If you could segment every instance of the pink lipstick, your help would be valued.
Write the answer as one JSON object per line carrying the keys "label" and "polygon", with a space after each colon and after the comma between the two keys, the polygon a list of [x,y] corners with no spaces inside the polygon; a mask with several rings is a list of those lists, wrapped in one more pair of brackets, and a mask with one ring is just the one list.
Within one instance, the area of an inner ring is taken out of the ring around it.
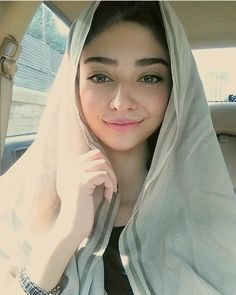
{"label": "pink lipstick", "polygon": [[105,123],[111,128],[111,129],[119,131],[125,131],[130,130],[136,127],[140,124],[140,121],[124,120],[113,120]]}

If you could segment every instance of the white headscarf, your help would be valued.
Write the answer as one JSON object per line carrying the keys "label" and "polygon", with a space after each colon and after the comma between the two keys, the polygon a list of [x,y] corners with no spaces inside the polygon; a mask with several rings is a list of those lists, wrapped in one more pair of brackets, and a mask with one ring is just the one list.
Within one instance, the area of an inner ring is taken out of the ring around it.
{"label": "white headscarf", "polygon": [[[163,295],[236,294],[236,201],[232,185],[215,135],[203,89],[191,51],[181,24],[166,1],[160,3],[168,44],[171,63],[173,87],[169,103],[158,139],[151,166],[131,218],[121,234],[119,244],[121,258],[134,294]],[[57,215],[60,189],[63,189],[63,166],[67,161],[96,147],[101,149],[99,143],[89,131],[80,118],[79,109],[76,104],[75,81],[78,63],[83,45],[89,30],[93,16],[99,2],[94,2],[89,6],[72,26],[69,38],[69,45],[44,114],[36,140],[24,156],[0,179],[1,209],[0,219],[1,223],[0,262],[1,269],[7,260],[19,266],[28,261],[29,254],[40,234],[50,229]],[[103,254],[107,245],[119,205],[119,195],[109,204],[101,197],[101,201],[96,212],[94,230],[72,257],[64,273],[62,281],[64,295],[78,294],[83,295],[91,294],[96,295],[104,294]],[[101,191],[95,192],[101,195]]]}

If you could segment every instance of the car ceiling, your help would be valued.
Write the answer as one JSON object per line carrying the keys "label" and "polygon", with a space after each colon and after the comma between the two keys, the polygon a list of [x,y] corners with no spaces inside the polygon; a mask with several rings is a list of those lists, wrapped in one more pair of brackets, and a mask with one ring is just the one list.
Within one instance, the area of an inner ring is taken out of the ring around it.
{"label": "car ceiling", "polygon": [[[171,4],[180,18],[185,29],[192,48],[230,47],[236,47],[236,1],[170,1]],[[0,39],[1,43],[4,37],[9,34],[14,36],[20,42],[33,16],[41,1],[0,1]],[[83,8],[92,1],[51,1],[50,3],[71,22],[73,21]]]}
{"label": "car ceiling", "polygon": [[[236,46],[236,1],[170,1],[171,6],[172,5],[180,19],[187,33],[189,41],[191,44],[192,48],[196,48],[227,47]],[[51,1],[71,22],[76,17],[83,7],[91,1]]]}

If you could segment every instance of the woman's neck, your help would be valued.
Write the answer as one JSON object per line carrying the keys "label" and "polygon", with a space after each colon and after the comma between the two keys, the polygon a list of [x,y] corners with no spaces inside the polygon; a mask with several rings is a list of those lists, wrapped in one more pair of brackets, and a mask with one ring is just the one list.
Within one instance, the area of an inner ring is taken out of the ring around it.
{"label": "woman's neck", "polygon": [[123,152],[111,150],[112,149],[105,148],[106,154],[108,158],[112,165],[114,171],[117,177],[118,185],[118,189],[121,196],[121,206],[133,206],[135,203],[147,174],[146,164],[148,157],[148,149],[146,143],[137,147],[133,150]]}

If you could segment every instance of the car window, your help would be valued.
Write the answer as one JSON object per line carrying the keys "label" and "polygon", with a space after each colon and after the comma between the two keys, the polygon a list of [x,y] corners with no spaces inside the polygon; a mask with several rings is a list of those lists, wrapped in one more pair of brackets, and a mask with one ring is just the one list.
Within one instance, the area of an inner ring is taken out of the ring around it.
{"label": "car window", "polygon": [[236,70],[235,66],[236,54],[236,48],[218,48],[216,49],[209,49],[193,50],[193,52],[203,84],[206,95],[209,102],[218,101],[236,101]]}
{"label": "car window", "polygon": [[17,63],[18,67],[18,70],[14,78],[13,96],[9,122],[7,136],[11,136],[23,134],[36,133],[42,113],[47,100],[47,95],[54,80],[63,56],[65,49],[68,32],[68,28],[51,9],[44,4],[41,4],[34,17],[23,39],[22,44],[23,48]]}

